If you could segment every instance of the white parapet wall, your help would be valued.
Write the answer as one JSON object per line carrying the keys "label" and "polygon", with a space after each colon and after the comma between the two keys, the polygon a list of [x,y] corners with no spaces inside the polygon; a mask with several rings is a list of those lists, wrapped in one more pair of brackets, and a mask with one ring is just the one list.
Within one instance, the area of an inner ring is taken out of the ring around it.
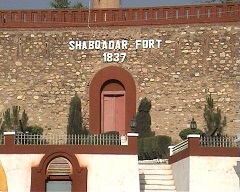
{"label": "white parapet wall", "polygon": [[78,154],[77,157],[79,161],[81,167],[87,167],[88,169],[87,191],[90,192],[139,192],[140,188],[139,183],[138,157],[137,155],[98,155]]}
{"label": "white parapet wall", "polygon": [[177,162],[172,164],[171,167],[172,167],[173,175],[174,180],[177,191],[189,191],[189,180],[190,176],[189,161],[190,160],[188,157]]}
{"label": "white parapet wall", "polygon": [[173,175],[177,191],[185,191],[200,192],[204,191],[219,192],[224,192],[228,191],[235,192],[240,192],[239,183],[239,167],[240,157],[224,157],[202,156],[190,156],[172,164]]}
{"label": "white parapet wall", "polygon": [[34,167],[38,165],[44,155],[45,154],[0,154],[0,162],[3,168],[6,175],[8,190],[8,192],[28,192],[30,191],[31,183],[31,167]]}
{"label": "white parapet wall", "polygon": [[199,157],[192,156],[190,159],[190,191],[199,192],[205,191],[218,192],[238,192],[240,191],[239,184],[239,177],[238,172],[237,163],[240,159],[239,157]]}
{"label": "white parapet wall", "polygon": [[[137,155],[132,155],[92,154],[75,154],[78,160],[81,167],[86,167],[88,171],[87,176],[87,191],[90,192],[139,192],[140,189],[139,184],[138,157]],[[6,175],[8,188],[8,192],[26,192],[30,191],[31,183],[31,167],[37,167],[44,155],[45,154],[0,154],[0,162],[4,170]]]}

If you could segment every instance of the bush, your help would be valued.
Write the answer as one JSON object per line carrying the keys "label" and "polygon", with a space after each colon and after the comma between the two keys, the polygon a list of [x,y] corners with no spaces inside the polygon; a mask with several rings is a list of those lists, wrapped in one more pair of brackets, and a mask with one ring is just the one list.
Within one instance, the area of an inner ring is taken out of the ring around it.
{"label": "bush", "polygon": [[37,125],[33,126],[30,126],[25,129],[25,131],[29,132],[29,134],[33,134],[34,136],[34,134],[38,135],[42,135],[43,133],[43,128]]}
{"label": "bush", "polygon": [[160,158],[167,158],[168,154],[168,146],[172,145],[171,144],[171,138],[167,136],[163,136],[159,135],[159,136],[148,137],[139,139],[138,142],[138,150],[139,160],[144,160]]}
{"label": "bush", "polygon": [[179,135],[183,141],[184,140],[187,139],[187,135],[192,134],[198,134],[202,135],[204,133],[199,129],[193,129],[187,128],[183,130],[179,133]]}
{"label": "bush", "polygon": [[[35,126],[28,126],[24,131],[26,132],[22,132],[22,131],[16,133],[16,138],[15,143],[20,143],[24,144],[22,143],[29,144],[45,144],[48,142],[44,139],[41,139],[41,135],[43,134],[43,128],[37,125],[33,125]],[[34,135],[34,137],[30,136],[33,135]]]}

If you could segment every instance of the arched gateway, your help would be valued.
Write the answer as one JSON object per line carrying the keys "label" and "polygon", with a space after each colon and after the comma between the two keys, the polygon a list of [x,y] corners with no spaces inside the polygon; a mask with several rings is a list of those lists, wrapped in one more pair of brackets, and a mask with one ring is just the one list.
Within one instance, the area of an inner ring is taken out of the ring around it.
{"label": "arched gateway", "polygon": [[51,151],[42,158],[38,167],[32,167],[31,174],[31,192],[40,191],[51,191],[54,187],[54,189],[64,186],[69,191],[76,192],[83,191],[83,192],[87,191],[87,168],[81,168],[75,155],[61,150],[55,150]]}
{"label": "arched gateway", "polygon": [[121,134],[125,134],[130,131],[130,122],[131,118],[135,115],[136,107],[136,88],[134,80],[129,72],[122,68],[115,66],[110,66],[100,70],[100,71],[96,73],[91,82],[89,92],[89,127],[90,131],[96,134],[102,133],[110,131],[117,131]]}

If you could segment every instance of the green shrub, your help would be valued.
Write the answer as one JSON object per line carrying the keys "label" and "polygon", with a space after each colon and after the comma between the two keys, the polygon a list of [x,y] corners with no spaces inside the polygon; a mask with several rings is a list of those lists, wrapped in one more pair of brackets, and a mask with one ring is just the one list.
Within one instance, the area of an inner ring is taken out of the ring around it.
{"label": "green shrub", "polygon": [[179,135],[183,141],[184,140],[187,139],[187,135],[192,134],[198,134],[202,135],[204,133],[199,129],[193,129],[187,128],[183,130],[179,133]]}
{"label": "green shrub", "polygon": [[43,128],[37,125],[33,125],[35,126],[29,126],[24,130],[30,133],[28,134],[38,135],[42,135],[43,133]]}
{"label": "green shrub", "polygon": [[[28,126],[24,131],[28,132],[27,133],[17,132],[16,135],[15,143],[19,143],[32,144],[47,144],[47,141],[45,139],[41,139],[41,135],[43,134],[43,128],[37,125],[33,125],[35,126]],[[30,135],[34,135],[34,137],[28,136]]]}
{"label": "green shrub", "polygon": [[168,146],[172,145],[171,144],[171,138],[167,136],[157,135],[159,136],[148,137],[139,139],[138,142],[138,150],[139,160],[143,160],[159,158],[167,158],[168,154]]}

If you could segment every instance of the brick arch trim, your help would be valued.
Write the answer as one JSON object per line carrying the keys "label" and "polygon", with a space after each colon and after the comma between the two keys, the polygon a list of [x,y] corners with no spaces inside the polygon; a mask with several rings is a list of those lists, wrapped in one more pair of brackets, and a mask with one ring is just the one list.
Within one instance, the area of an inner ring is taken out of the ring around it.
{"label": "brick arch trim", "polygon": [[[48,176],[46,175],[46,171],[47,167],[51,161],[55,158],[60,157],[66,158],[71,163],[73,168],[72,173],[69,177],[72,181],[72,192],[83,191],[83,192],[87,191],[87,168],[83,168],[79,166],[79,162],[74,154],[68,151],[59,149],[57,149],[47,153],[41,160],[38,166],[36,167],[32,167],[31,172],[32,170],[31,179],[31,191],[46,191],[46,188],[45,183]],[[61,179],[61,175],[57,178]]]}
{"label": "brick arch trim", "polygon": [[126,96],[125,104],[126,108],[125,109],[125,127],[126,133],[131,131],[130,127],[130,123],[131,119],[136,113],[136,87],[135,82],[132,76],[129,72],[122,68],[117,66],[109,66],[107,67],[102,69],[96,73],[92,80],[90,84],[89,91],[89,130],[95,134],[99,134],[101,131],[101,88],[103,84],[109,80],[116,80],[120,82],[121,82],[125,89],[125,98]]}

